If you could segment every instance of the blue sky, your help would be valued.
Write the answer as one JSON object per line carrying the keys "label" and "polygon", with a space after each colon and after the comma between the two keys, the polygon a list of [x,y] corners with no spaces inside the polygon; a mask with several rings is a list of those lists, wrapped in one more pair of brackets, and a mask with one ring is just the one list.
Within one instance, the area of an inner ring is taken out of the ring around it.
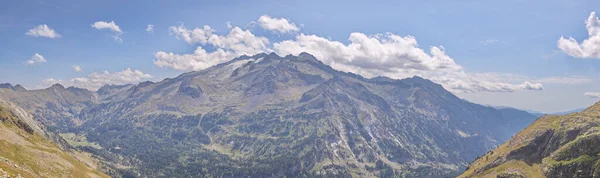
{"label": "blue sky", "polygon": [[[269,39],[265,46],[248,47],[252,52],[296,53],[300,50],[314,51],[319,48],[302,45],[317,40],[327,40],[329,45],[339,42],[349,48],[338,53],[351,53],[350,35],[354,33],[367,35],[365,39],[379,39],[381,43],[394,37],[413,37],[419,45],[391,44],[385,49],[407,48],[388,55],[394,60],[393,55],[423,51],[423,57],[436,59],[429,47],[440,48],[453,62],[441,62],[415,68],[406,67],[406,62],[388,63],[371,59],[368,51],[354,55],[347,62],[338,55],[328,55],[337,51],[320,51],[322,60],[340,70],[355,72],[367,76],[385,75],[394,78],[417,75],[432,79],[463,98],[477,103],[515,107],[548,112],[556,112],[585,107],[597,101],[596,92],[600,92],[600,61],[591,47],[585,57],[559,48],[557,44],[561,36],[572,37],[580,43],[590,37],[586,28],[586,21],[593,11],[600,11],[600,1],[586,0],[510,0],[506,1],[468,0],[449,1],[441,0],[411,1],[287,1],[218,1],[87,1],[7,0],[0,7],[0,37],[4,42],[0,44],[0,81],[21,84],[30,89],[46,87],[55,82],[94,89],[101,82],[112,83],[137,82],[145,80],[157,81],[167,77],[174,77],[185,71],[202,69],[206,65],[211,65],[227,57],[245,53],[231,44],[185,40],[185,31],[173,31],[178,27],[190,31],[208,25],[224,42],[235,27],[254,36]],[[265,23],[276,23],[283,18],[298,29],[282,32],[264,27],[259,18],[265,15],[271,17]],[[184,54],[193,54],[199,46],[208,53],[222,48],[226,53],[212,62],[198,56],[186,58]],[[39,25],[45,25],[61,36],[52,38],[25,34]],[[105,28],[96,29],[91,25],[97,22],[114,22],[121,32]],[[176,60],[189,60],[197,62],[197,67],[175,67]],[[36,53],[44,57],[45,62],[27,63]],[[274,47],[278,43],[289,39],[293,45]],[[459,70],[446,71],[447,66],[460,66]],[[376,68],[368,68],[366,64],[384,64]],[[301,35],[308,36],[304,44],[299,41]],[[78,72],[73,69],[74,64],[80,66],[82,70]],[[157,57],[158,52],[174,55]],[[403,65],[383,69],[390,64]],[[153,25],[153,31],[147,31],[148,25]],[[155,61],[167,61],[159,66]],[[113,40],[114,35],[123,41]],[[121,75],[131,77],[124,80]],[[375,34],[382,34],[381,40]]]}

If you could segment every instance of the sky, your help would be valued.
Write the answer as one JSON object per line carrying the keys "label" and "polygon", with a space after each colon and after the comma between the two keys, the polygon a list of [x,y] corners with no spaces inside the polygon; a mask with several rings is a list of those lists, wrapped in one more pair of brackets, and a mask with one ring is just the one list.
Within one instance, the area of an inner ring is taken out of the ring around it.
{"label": "sky", "polygon": [[105,84],[137,83],[148,80],[155,81],[175,77],[184,72],[203,69],[241,55],[251,55],[263,52],[274,52],[281,55],[309,52],[325,63],[338,70],[357,73],[366,77],[384,76],[399,79],[418,75],[438,83],[461,98],[480,104],[512,107],[550,113],[588,107],[600,99],[600,24],[596,12],[600,12],[600,0],[511,0],[501,1],[479,0],[369,1],[217,1],[142,1],[10,0],[4,0],[0,6],[0,68],[0,83],[20,84],[29,89],[40,89],[56,83],[95,90]]}

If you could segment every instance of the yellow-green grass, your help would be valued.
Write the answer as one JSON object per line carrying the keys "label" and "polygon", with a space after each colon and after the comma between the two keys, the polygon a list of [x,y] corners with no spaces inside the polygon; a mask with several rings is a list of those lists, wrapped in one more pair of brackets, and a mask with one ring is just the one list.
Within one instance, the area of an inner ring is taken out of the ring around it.
{"label": "yellow-green grass", "polygon": [[[96,177],[110,177],[90,167],[76,158],[68,152],[63,150],[48,139],[37,133],[29,133],[13,124],[6,122],[0,122],[0,134],[4,134],[0,139],[0,169],[6,172],[12,177],[19,175],[26,177],[71,177],[75,178]],[[15,115],[3,107],[0,111],[0,118],[9,118],[15,120]]]}

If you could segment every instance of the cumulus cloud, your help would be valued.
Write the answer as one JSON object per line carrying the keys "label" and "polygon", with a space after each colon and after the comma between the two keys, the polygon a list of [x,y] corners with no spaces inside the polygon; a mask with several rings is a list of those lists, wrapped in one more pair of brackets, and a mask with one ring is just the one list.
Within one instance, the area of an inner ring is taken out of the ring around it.
{"label": "cumulus cloud", "polygon": [[39,37],[56,38],[60,38],[61,36],[61,35],[57,33],[54,29],[52,29],[45,24],[43,24],[37,26],[25,33],[27,35],[35,37]]}
{"label": "cumulus cloud", "polygon": [[207,68],[216,64],[224,62],[238,56],[245,55],[252,55],[263,52],[268,52],[272,51],[268,46],[270,41],[266,38],[256,36],[248,30],[244,30],[238,27],[232,27],[227,35],[218,35],[213,33],[217,32],[209,26],[205,26],[202,28],[196,28],[192,30],[187,29],[184,25],[170,27],[170,33],[178,39],[184,40],[189,44],[194,44],[198,43],[204,45],[209,45],[217,49],[212,52],[207,52],[204,48],[200,46],[191,54],[178,54],[161,51],[155,53],[155,65],[162,67],[167,67],[179,70],[189,71],[190,70],[199,70]]}
{"label": "cumulus cloud", "polygon": [[253,33],[248,30],[244,30],[238,27],[232,27],[227,35],[220,35],[212,34],[208,39],[208,43],[215,47],[230,51],[236,55],[252,55],[258,53],[271,51],[268,47],[269,42],[268,38],[255,36]]}
{"label": "cumulus cloud", "polygon": [[214,52],[208,53],[201,47],[197,47],[197,48],[193,54],[179,54],[169,53],[161,51],[155,53],[155,59],[154,64],[160,67],[167,67],[172,69],[185,71],[198,70],[204,69],[217,64],[230,60],[236,56],[232,53],[226,51],[222,49],[218,49]]}
{"label": "cumulus cloud", "polygon": [[[229,27],[230,32],[226,35],[219,35],[209,26],[204,26],[200,28],[189,29],[182,25],[169,27],[171,35],[192,45],[200,44],[192,54],[178,54],[161,51],[155,53],[155,65],[184,71],[195,70],[201,70],[241,55],[251,55],[262,52],[276,52],[281,55],[297,55],[302,52],[309,52],[326,64],[338,70],[360,74],[366,77],[385,76],[392,78],[399,79],[418,75],[432,80],[441,84],[449,90],[456,92],[478,92],[482,91],[495,92],[509,92],[529,90],[543,90],[543,85],[538,82],[532,82],[529,78],[523,77],[518,80],[511,74],[481,73],[468,73],[447,54],[444,46],[432,46],[425,50],[419,46],[415,37],[411,36],[402,36],[391,33],[369,35],[358,32],[349,34],[348,42],[341,42],[319,36],[300,33],[295,38],[270,44],[267,38],[254,35],[251,31],[242,29],[238,27]],[[216,48],[211,52],[207,52],[203,46],[210,46]]]}
{"label": "cumulus cloud", "polygon": [[346,70],[365,70],[384,72],[401,72],[407,70],[427,71],[431,70],[448,71],[456,71],[463,68],[456,64],[453,59],[446,55],[443,47],[431,47],[428,53],[418,47],[416,39],[410,35],[404,37],[390,33],[386,34],[378,34],[369,36],[362,33],[355,32],[350,34],[349,40],[350,42],[347,46],[341,42],[331,40],[314,35],[299,34],[295,40],[288,40],[274,44],[275,50],[280,54],[285,55],[290,54],[297,55],[302,52],[307,52],[313,54],[327,64]]}
{"label": "cumulus cloud", "polygon": [[385,76],[392,78],[399,79],[417,75],[441,84],[450,91],[459,93],[470,92],[510,92],[530,90],[543,90],[543,84],[522,80],[516,81],[513,74],[479,73],[471,73],[467,72],[449,56],[447,55],[443,46],[436,46],[430,47],[428,52],[420,48],[415,37],[411,36],[400,36],[392,33],[368,35],[356,32],[349,35],[348,44],[313,35],[298,34],[294,40],[286,40],[273,45],[276,52],[282,55],[292,54],[297,55],[302,52],[307,52],[312,54],[320,60],[338,70],[360,74],[366,77]]}
{"label": "cumulus cloud", "polygon": [[101,21],[97,21],[91,25],[92,27],[97,29],[98,30],[102,30],[107,29],[113,32],[114,34],[110,37],[114,38],[112,39],[118,42],[123,42],[121,36],[123,33],[119,26],[113,21],[109,22]]}
{"label": "cumulus cloud", "polygon": [[154,25],[150,24],[148,25],[147,26],[146,31],[148,32],[152,32],[154,28]]}
{"label": "cumulus cloud", "polygon": [[595,12],[592,12],[588,18],[585,23],[586,24],[586,28],[588,32],[588,38],[584,40],[580,43],[572,37],[566,38],[561,36],[558,42],[558,48],[559,48],[566,53],[571,56],[579,58],[593,58],[600,59],[600,21],[597,16]]}
{"label": "cumulus cloud", "polygon": [[108,22],[102,21],[98,21],[91,25],[91,26],[99,30],[108,29],[112,31],[120,34],[123,33],[118,25],[116,25],[114,21]]}
{"label": "cumulus cloud", "polygon": [[37,53],[35,53],[30,59],[25,62],[28,65],[33,65],[41,63],[46,63],[47,61],[43,56]]}
{"label": "cumulus cloud", "polygon": [[82,70],[81,66],[77,65],[73,65],[72,67],[74,71],[79,72],[83,71]]}
{"label": "cumulus cloud", "polygon": [[248,54],[249,55],[269,51],[268,46],[269,42],[268,38],[255,36],[253,33],[248,30],[244,30],[239,27],[232,27],[227,35],[218,35],[213,33],[217,32],[209,26],[205,25],[204,27],[191,30],[182,25],[179,26],[173,26],[169,28],[170,33],[178,39],[183,40],[192,45],[198,43],[204,45],[208,44],[221,49],[230,51],[238,55]]}
{"label": "cumulus cloud", "polygon": [[112,84],[119,85],[139,82],[153,77],[152,75],[144,73],[141,71],[128,68],[122,71],[112,73],[105,71],[98,73],[94,72],[85,77],[74,78],[69,80],[62,80],[51,78],[41,81],[45,85],[51,85],[57,83],[67,86],[73,86],[81,88],[85,88],[91,90],[96,90],[102,86],[106,84]]}
{"label": "cumulus cloud", "polygon": [[285,18],[273,18],[268,15],[263,15],[258,19],[258,23],[260,27],[267,30],[276,32],[281,33],[287,33],[296,32],[300,31],[300,28],[289,20]]}
{"label": "cumulus cloud", "polygon": [[585,92],[584,95],[585,96],[593,98],[600,98],[600,92]]}
{"label": "cumulus cloud", "polygon": [[198,43],[205,44],[208,42],[208,38],[216,31],[207,25],[203,26],[203,28],[196,28],[192,30],[187,29],[182,23],[181,25],[177,26],[171,26],[169,29],[170,34],[175,36],[178,39],[186,41],[188,44],[192,45]]}

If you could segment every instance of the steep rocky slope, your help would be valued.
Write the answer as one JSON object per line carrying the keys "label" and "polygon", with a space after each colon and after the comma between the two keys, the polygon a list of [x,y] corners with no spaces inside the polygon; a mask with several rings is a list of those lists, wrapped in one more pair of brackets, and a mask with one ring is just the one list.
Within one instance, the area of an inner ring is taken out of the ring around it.
{"label": "steep rocky slope", "polygon": [[583,177],[600,177],[600,103],[598,103],[581,112],[562,116],[550,115],[544,116],[538,119],[532,124],[502,145],[482,156],[473,162],[461,177]]}
{"label": "steep rocky slope", "polygon": [[340,176],[373,177],[381,176],[436,177],[457,175],[472,160],[501,143],[532,122],[535,116],[515,109],[496,109],[464,101],[433,82],[419,77],[396,80],[383,77],[368,79],[354,74],[337,71],[319,61],[310,54],[303,53],[298,56],[281,57],[274,54],[260,54],[253,56],[243,56],[201,71],[190,72],[158,82],[144,82],[136,85],[106,86],[95,92],[74,88],[65,88],[57,84],[48,89],[27,91],[0,88],[0,96],[16,103],[30,111],[54,132],[58,133],[72,145],[104,158],[108,164],[120,169],[125,176],[176,177],[198,176],[235,177],[245,176],[256,177]]}
{"label": "steep rocky slope", "polygon": [[14,109],[4,102],[0,102],[0,177],[50,177],[108,177],[108,176],[92,168],[80,160],[85,160],[92,164],[93,162],[89,156],[78,152],[66,152],[46,137],[46,133],[43,131],[42,126],[37,125],[28,114],[19,108]]}

